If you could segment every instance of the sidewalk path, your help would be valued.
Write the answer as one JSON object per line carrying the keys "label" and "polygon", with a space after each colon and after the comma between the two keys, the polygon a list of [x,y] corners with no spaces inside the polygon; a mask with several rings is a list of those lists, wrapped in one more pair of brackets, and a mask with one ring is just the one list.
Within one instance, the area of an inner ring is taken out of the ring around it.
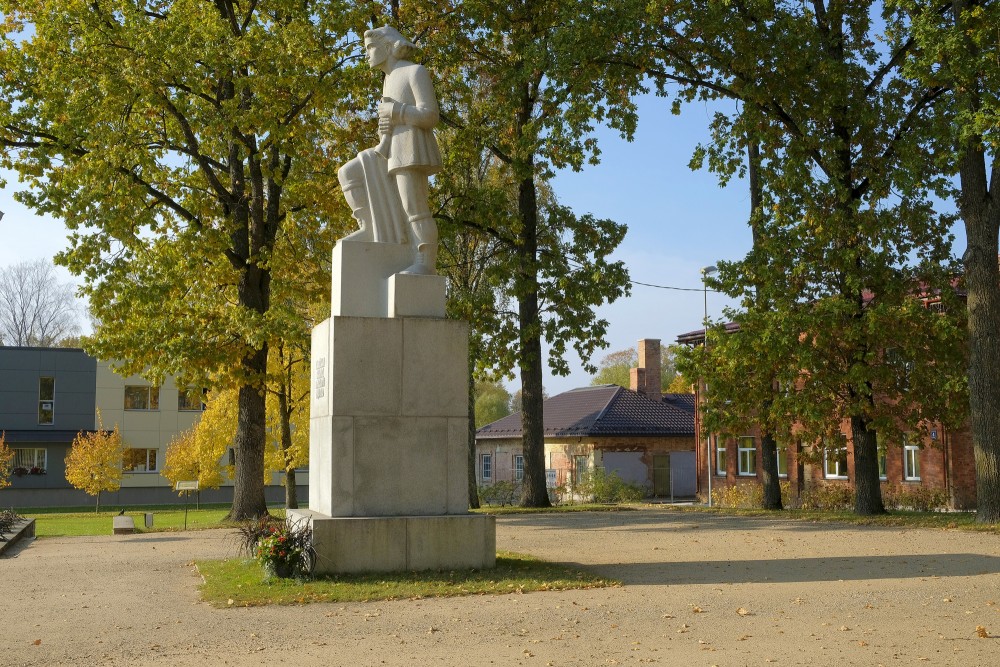
{"label": "sidewalk path", "polygon": [[498,519],[498,548],[583,566],[625,584],[612,589],[407,601],[216,609],[198,601],[196,559],[234,556],[236,544],[230,531],[38,539],[0,559],[0,665],[327,665],[423,667],[428,665],[567,666],[626,665],[996,665],[1000,659],[1000,638],[979,639],[977,625],[1000,637],[1000,536],[959,531],[907,530],[726,517],[651,509],[634,512],[505,516]]}

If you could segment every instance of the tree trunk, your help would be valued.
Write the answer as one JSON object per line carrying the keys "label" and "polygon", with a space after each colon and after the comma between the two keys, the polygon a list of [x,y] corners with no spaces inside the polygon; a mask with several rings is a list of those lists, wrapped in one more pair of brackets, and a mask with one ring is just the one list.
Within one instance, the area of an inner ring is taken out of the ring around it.
{"label": "tree trunk", "polygon": [[99,513],[100,501],[100,493],[101,495],[100,489],[97,493],[96,500],[95,514]]}
{"label": "tree trunk", "polygon": [[288,406],[288,395],[292,389],[291,365],[286,366],[283,355],[281,361],[282,366],[286,368],[287,375],[282,375],[282,380],[278,386],[278,417],[281,421],[281,459],[285,464],[285,509],[295,510],[299,508],[299,500],[295,485],[295,468],[288,453],[292,448],[292,412]]}
{"label": "tree trunk", "polygon": [[480,507],[476,472],[477,457],[476,452],[476,440],[475,381],[473,375],[474,366],[470,358],[468,378],[468,455],[467,461],[469,506],[472,510]]}
{"label": "tree trunk", "polygon": [[966,228],[967,248],[964,258],[968,311],[968,375],[972,436],[976,469],[977,521],[981,523],[1000,523],[1000,385],[997,381],[997,370],[1000,366],[1000,270],[998,266],[998,235],[1000,231],[1000,206],[991,195],[1000,184],[1000,163],[995,156],[992,166],[991,184],[987,182],[986,160],[983,151],[969,145],[965,149],[960,162],[961,190],[959,208]]}
{"label": "tree trunk", "polygon": [[777,443],[771,433],[763,432],[761,438],[761,454],[762,472],[761,481],[763,489],[763,508],[770,510],[783,510],[777,462]]}
{"label": "tree trunk", "polygon": [[551,505],[546,488],[544,452],[543,400],[541,327],[538,297],[537,232],[537,196],[533,173],[519,184],[519,210],[522,222],[521,243],[518,248],[519,260],[518,293],[520,366],[522,401],[523,466],[524,470],[521,505],[525,507],[547,507]]}
{"label": "tree trunk", "polygon": [[854,456],[855,512],[859,515],[878,515],[886,513],[882,499],[878,467],[877,434],[870,427],[868,420],[861,416],[851,416],[851,422]]}
{"label": "tree trunk", "polygon": [[[236,455],[234,481],[234,494],[232,508],[227,518],[232,521],[242,521],[254,519],[267,514],[264,486],[265,400],[263,391],[252,384],[245,384],[239,388],[237,430],[234,444]],[[244,368],[251,377],[263,378],[266,369],[267,349],[266,343],[261,349],[251,353],[244,361]]]}

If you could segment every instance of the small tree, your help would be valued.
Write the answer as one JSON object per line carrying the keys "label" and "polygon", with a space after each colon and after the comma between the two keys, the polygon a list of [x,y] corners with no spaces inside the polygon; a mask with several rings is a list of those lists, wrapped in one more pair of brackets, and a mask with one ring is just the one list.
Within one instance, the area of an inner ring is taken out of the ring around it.
{"label": "small tree", "polygon": [[10,486],[10,476],[14,454],[14,451],[7,446],[5,442],[5,433],[0,431],[0,489]]}
{"label": "small tree", "polygon": [[98,414],[98,430],[94,432],[80,432],[74,440],[66,460],[66,477],[72,486],[96,497],[95,513],[99,511],[101,491],[117,491],[121,484],[124,448],[118,425],[110,432],[104,430]]}
{"label": "small tree", "polygon": [[175,436],[165,452],[165,465],[160,473],[174,485],[179,481],[197,480],[200,488],[218,489],[223,480],[222,469],[222,459],[225,452],[225,442],[222,447],[198,431],[197,427],[193,427]]}

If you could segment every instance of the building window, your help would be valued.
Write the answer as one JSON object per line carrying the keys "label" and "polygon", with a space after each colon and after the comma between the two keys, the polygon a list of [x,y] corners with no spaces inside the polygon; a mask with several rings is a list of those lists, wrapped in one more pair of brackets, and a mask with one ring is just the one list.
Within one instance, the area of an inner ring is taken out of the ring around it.
{"label": "building window", "polygon": [[919,454],[920,449],[919,445],[909,444],[904,437],[904,445],[903,449],[904,455],[904,479],[907,481],[921,481]]}
{"label": "building window", "polygon": [[742,476],[752,476],[756,475],[756,451],[755,438],[751,436],[744,436],[739,438],[738,443],[738,473]]}
{"label": "building window", "polygon": [[14,456],[12,462],[12,472],[16,475],[21,476],[29,474],[41,475],[45,473],[47,466],[47,450],[43,448],[18,448],[13,450]]}
{"label": "building window", "polygon": [[159,409],[159,387],[141,386],[125,386],[124,395],[124,410],[146,410],[150,411]]}
{"label": "building window", "polygon": [[39,384],[38,425],[52,425],[54,422],[54,377],[39,377]]}
{"label": "building window", "polygon": [[185,388],[178,390],[178,411],[202,411],[206,408],[203,400],[204,390],[199,388]]}
{"label": "building window", "polygon": [[838,438],[839,444],[827,443],[824,449],[824,476],[828,479],[846,479],[848,478],[846,437],[841,436]]}
{"label": "building window", "polygon": [[779,477],[788,477],[788,449],[787,445],[778,444],[776,445],[777,465],[777,469]]}
{"label": "building window", "polygon": [[482,454],[481,459],[481,476],[484,481],[492,481],[492,454]]}
{"label": "building window", "polygon": [[524,459],[522,455],[514,455],[514,477],[516,482],[522,481],[524,476]]}
{"label": "building window", "polygon": [[727,472],[727,457],[726,459],[727,449],[724,439],[721,444],[718,435],[714,436],[716,455],[716,474],[719,476],[726,476]]}
{"label": "building window", "polygon": [[885,444],[880,438],[877,445],[877,455],[879,479],[883,481],[887,479],[887,449]]}
{"label": "building window", "polygon": [[578,486],[582,484],[588,467],[588,457],[585,455],[574,455],[573,459],[574,467],[574,476],[573,478],[574,486]]}
{"label": "building window", "polygon": [[128,472],[153,472],[157,471],[157,449],[130,448],[125,450],[123,458],[123,471]]}

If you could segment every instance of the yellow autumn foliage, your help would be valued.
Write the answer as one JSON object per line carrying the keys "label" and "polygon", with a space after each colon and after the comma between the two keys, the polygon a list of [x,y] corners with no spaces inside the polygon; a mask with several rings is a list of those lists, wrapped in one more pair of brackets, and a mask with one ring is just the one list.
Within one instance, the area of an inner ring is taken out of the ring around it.
{"label": "yellow autumn foliage", "polygon": [[14,451],[7,446],[5,442],[5,433],[0,432],[0,488],[4,488],[11,485],[10,476],[14,454]]}
{"label": "yellow autumn foliage", "polygon": [[105,491],[114,491],[120,488],[124,447],[117,423],[111,432],[105,431],[98,415],[99,429],[94,432],[81,432],[77,435],[65,460],[67,480],[75,487],[97,497],[98,507],[100,502],[100,492]]}
{"label": "yellow autumn foliage", "polygon": [[173,487],[179,481],[198,481],[201,489],[217,489],[223,483],[223,460],[226,450],[226,443],[215,441],[195,426],[175,436],[167,448],[165,455],[165,463],[160,475],[168,479]]}

